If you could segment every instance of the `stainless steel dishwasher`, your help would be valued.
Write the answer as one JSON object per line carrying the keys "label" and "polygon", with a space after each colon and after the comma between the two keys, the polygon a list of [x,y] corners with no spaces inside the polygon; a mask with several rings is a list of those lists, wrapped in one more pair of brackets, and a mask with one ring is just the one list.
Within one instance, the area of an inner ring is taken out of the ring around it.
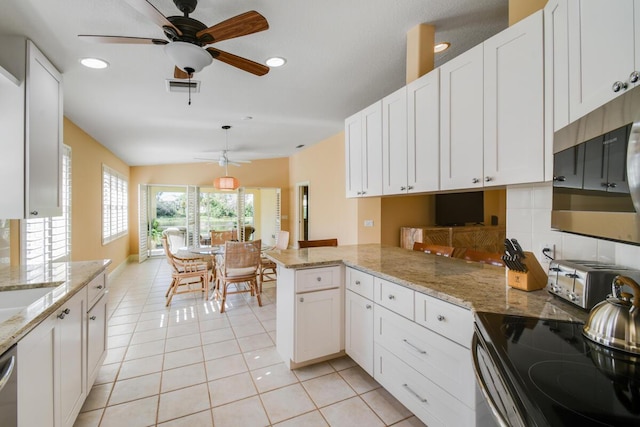
{"label": "stainless steel dishwasher", "polygon": [[17,427],[17,346],[15,345],[0,356],[0,426],[5,427]]}

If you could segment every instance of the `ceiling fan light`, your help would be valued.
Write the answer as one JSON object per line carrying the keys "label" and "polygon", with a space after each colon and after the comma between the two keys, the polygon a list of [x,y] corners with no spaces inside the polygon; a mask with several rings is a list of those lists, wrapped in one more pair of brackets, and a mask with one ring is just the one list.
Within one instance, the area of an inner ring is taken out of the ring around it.
{"label": "ceiling fan light", "polygon": [[281,57],[272,57],[267,59],[265,63],[270,67],[278,67],[282,66],[286,63],[286,59]]}
{"label": "ceiling fan light", "polygon": [[212,57],[206,50],[194,44],[185,42],[176,41],[165,45],[164,50],[167,55],[173,62],[176,66],[184,71],[188,68],[193,69],[195,73],[200,71],[205,67],[212,63]]}
{"label": "ceiling fan light", "polygon": [[109,64],[105,61],[101,59],[97,58],[86,57],[88,58],[84,58],[80,59],[80,63],[86,67],[94,69],[102,69],[107,68]]}
{"label": "ceiling fan light", "polygon": [[214,180],[214,186],[217,190],[228,191],[236,190],[239,186],[239,181],[235,177],[227,176],[222,176],[224,177],[219,177]]}

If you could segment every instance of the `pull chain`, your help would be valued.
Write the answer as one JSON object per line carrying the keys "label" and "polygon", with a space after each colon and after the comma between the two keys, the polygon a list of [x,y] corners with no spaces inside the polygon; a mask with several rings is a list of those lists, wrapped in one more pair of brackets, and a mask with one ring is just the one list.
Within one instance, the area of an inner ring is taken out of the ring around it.
{"label": "pull chain", "polygon": [[188,81],[188,105],[191,105],[191,74],[189,74]]}

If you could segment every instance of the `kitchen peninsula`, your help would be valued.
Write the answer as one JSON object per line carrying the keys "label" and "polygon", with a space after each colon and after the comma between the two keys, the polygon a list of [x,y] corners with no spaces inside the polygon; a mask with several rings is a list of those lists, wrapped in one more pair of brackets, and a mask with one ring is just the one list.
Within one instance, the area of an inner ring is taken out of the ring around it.
{"label": "kitchen peninsula", "polygon": [[277,350],[290,368],[311,364],[346,353],[427,425],[491,425],[491,417],[475,380],[470,349],[474,326],[474,312],[491,312],[563,320],[585,321],[588,313],[558,300],[543,290],[528,292],[506,287],[505,268],[375,244],[270,251],[265,254],[278,264],[277,301]]}

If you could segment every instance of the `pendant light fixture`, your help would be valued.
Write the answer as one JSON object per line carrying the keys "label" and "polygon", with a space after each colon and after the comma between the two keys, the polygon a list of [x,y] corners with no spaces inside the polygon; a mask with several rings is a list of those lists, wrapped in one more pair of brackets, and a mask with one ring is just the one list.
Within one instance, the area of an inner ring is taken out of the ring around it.
{"label": "pendant light fixture", "polygon": [[228,125],[221,126],[225,131],[226,135],[225,152],[224,156],[225,176],[219,177],[214,180],[214,187],[218,190],[227,191],[231,191],[236,190],[239,186],[239,181],[235,177],[229,176],[228,171],[228,160],[226,157],[226,153],[228,150],[228,130],[232,127]]}

